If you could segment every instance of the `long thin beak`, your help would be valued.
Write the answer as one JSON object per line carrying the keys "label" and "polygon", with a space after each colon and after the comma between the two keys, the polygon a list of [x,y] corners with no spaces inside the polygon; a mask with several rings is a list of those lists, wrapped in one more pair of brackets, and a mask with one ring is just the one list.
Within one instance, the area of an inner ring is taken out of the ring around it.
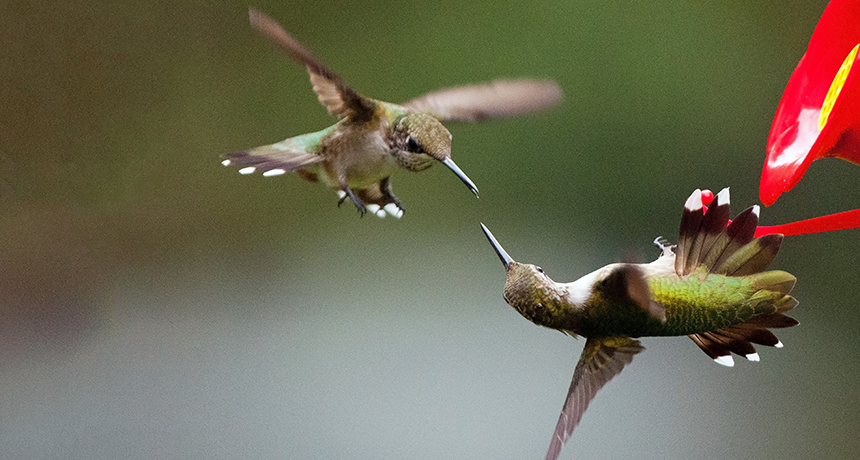
{"label": "long thin beak", "polygon": [[479,193],[477,188],[473,182],[466,175],[453,161],[449,156],[443,160],[441,162],[456,174],[459,179],[478,197]]}
{"label": "long thin beak", "polygon": [[482,222],[481,227],[485,235],[489,241],[498,256],[506,268],[514,261],[509,255],[503,248],[490,231]]}

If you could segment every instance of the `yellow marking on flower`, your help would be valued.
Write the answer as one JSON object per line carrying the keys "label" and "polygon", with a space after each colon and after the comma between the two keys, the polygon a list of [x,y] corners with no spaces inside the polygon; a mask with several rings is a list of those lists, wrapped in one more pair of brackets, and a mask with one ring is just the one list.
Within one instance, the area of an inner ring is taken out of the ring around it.
{"label": "yellow marking on flower", "polygon": [[833,80],[824,100],[821,111],[818,125],[819,131],[823,130],[827,122],[834,105],[844,85],[858,52],[858,48],[860,48],[860,44],[857,44],[851,51],[845,59]]}

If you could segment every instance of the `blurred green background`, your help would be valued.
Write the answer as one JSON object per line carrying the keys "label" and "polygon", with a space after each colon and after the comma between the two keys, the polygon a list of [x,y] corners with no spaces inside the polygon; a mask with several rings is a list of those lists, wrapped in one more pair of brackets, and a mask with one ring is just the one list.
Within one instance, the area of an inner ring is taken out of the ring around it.
{"label": "blurred green background", "polygon": [[[726,1],[708,5],[682,1],[382,2],[265,1],[251,5],[271,14],[362,94],[396,103],[437,88],[504,77],[555,78],[566,92],[562,107],[534,116],[475,125],[452,125],[455,159],[482,190],[477,201],[450,172],[438,166],[423,174],[398,173],[393,186],[408,211],[402,220],[359,218],[351,206],[335,207],[335,193],[290,175],[277,178],[247,177],[220,165],[219,155],[320,129],[333,122],[313,95],[305,71],[282,56],[248,26],[246,3],[178,0],[167,2],[66,1],[49,3],[13,0],[0,3],[0,426],[0,457],[7,459],[179,458],[506,459],[543,458],[583,342],[528,323],[502,300],[503,269],[478,228],[484,221],[517,260],[540,264],[555,280],[568,281],[631,254],[646,262],[659,254],[650,242],[660,234],[674,240],[683,201],[693,189],[731,187],[735,213],[755,202],[767,135],[781,93],[824,7],[826,1]],[[687,338],[645,338],[645,352],[597,396],[561,458],[855,458],[860,455],[857,341],[860,313],[855,297],[860,231],[787,238],[774,266],[797,275],[798,327],[777,332],[786,348],[760,350],[762,363],[739,362],[731,369],[715,365]],[[860,169],[843,161],[818,161],[796,188],[762,213],[762,224],[775,224],[858,207]]]}

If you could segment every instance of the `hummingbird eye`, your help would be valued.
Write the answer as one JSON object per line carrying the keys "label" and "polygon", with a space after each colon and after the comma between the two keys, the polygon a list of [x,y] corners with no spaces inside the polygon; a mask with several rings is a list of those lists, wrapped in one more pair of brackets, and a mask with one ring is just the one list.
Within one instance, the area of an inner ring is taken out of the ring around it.
{"label": "hummingbird eye", "polygon": [[413,137],[409,135],[407,142],[407,151],[415,153],[425,153],[423,148],[417,140]]}

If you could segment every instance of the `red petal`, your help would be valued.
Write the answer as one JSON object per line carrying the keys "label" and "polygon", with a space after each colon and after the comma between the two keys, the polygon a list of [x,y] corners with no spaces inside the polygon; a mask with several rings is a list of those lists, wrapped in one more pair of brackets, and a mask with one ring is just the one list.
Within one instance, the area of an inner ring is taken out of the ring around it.
{"label": "red petal", "polygon": [[755,236],[757,237],[769,234],[779,233],[788,236],[816,233],[850,229],[860,228],[860,208],[855,210],[847,211],[804,220],[786,224],[771,226],[760,226],[756,229]]}
{"label": "red petal", "polygon": [[790,78],[774,118],[767,145],[767,157],[763,170],[760,188],[760,198],[765,205],[770,205],[784,192],[790,190],[801,178],[812,161],[825,157],[838,157],[860,165],[860,136],[856,132],[860,127],[860,83],[857,76],[859,65],[853,65],[823,130],[819,134],[818,123],[821,108],[833,80],[849,52],[860,42],[860,29],[856,25],[860,20],[860,2],[849,0],[832,0],[825,10],[810,40],[809,47]]}

